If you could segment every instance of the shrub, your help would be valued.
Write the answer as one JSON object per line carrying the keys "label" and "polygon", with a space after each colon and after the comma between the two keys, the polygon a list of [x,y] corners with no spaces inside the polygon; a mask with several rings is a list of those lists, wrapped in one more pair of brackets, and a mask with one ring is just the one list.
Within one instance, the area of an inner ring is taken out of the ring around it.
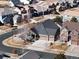
{"label": "shrub", "polygon": [[72,17],[71,20],[73,22],[78,22],[77,18],[76,17]]}
{"label": "shrub", "polygon": [[59,54],[53,59],[66,59],[65,55],[63,54]]}
{"label": "shrub", "polygon": [[57,17],[53,19],[54,22],[61,23],[63,22],[62,19],[63,18],[59,16],[55,16]]}

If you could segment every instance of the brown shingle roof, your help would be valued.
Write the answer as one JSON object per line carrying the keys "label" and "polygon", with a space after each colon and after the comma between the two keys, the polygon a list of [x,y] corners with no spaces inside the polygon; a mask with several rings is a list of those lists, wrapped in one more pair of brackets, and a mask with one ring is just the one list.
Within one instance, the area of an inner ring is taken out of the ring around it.
{"label": "brown shingle roof", "polygon": [[77,30],[79,33],[79,22],[71,22],[67,21],[63,23],[63,27],[67,27],[68,29],[68,30],[72,31],[73,30]]}

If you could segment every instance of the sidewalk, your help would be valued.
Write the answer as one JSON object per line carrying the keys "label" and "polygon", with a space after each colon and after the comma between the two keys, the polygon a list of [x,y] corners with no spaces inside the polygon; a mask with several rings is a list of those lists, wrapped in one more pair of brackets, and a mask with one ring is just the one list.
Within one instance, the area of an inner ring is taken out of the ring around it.
{"label": "sidewalk", "polygon": [[65,53],[66,56],[71,56],[73,59],[73,57],[76,58],[74,59],[79,58],[79,46],[73,45],[71,45],[67,50]]}

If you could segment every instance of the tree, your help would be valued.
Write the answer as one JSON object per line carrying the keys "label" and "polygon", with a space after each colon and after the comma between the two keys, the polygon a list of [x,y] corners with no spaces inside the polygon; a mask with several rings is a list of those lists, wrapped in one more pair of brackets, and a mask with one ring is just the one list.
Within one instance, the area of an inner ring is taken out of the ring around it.
{"label": "tree", "polygon": [[53,59],[66,59],[65,55],[63,54],[59,54]]}
{"label": "tree", "polygon": [[78,21],[76,17],[72,17],[71,20],[71,22],[78,22]]}
{"label": "tree", "polygon": [[52,20],[55,22],[56,22],[61,25],[63,22],[62,20],[63,18],[64,17],[56,16],[57,17]]}

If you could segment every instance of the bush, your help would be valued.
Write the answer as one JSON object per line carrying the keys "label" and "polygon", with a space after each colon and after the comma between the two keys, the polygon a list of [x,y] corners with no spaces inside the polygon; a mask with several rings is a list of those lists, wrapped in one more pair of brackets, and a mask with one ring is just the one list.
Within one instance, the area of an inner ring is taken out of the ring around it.
{"label": "bush", "polygon": [[63,18],[59,16],[55,16],[57,17],[53,19],[54,22],[61,23],[63,22],[62,19]]}
{"label": "bush", "polygon": [[73,22],[78,22],[77,18],[76,17],[72,17],[71,20]]}
{"label": "bush", "polygon": [[65,55],[63,54],[59,54],[53,59],[66,59]]}

